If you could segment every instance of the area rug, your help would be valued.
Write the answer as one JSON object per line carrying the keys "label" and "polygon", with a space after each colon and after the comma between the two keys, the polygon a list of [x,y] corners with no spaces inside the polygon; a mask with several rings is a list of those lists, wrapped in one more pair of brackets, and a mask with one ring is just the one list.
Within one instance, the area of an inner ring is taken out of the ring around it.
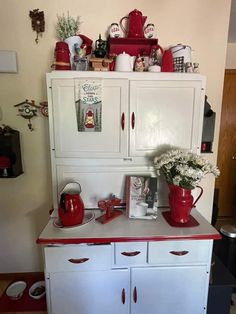
{"label": "area rug", "polygon": [[[16,312],[39,311],[46,311],[46,299],[45,295],[42,299],[37,300],[30,297],[29,294],[29,290],[33,283],[34,284],[36,281],[43,280],[45,279],[41,277],[23,277],[18,280],[25,281],[27,285],[27,286],[25,290],[21,299],[17,300],[12,300],[5,294],[7,287],[0,298],[0,313],[12,312]],[[9,285],[13,283],[15,281],[12,281]]]}

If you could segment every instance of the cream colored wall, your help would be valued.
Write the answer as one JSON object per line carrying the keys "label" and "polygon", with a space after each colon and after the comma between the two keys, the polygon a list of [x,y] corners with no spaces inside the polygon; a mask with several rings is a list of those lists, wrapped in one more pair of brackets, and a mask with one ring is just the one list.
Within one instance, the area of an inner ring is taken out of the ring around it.
{"label": "cream colored wall", "polygon": [[[199,62],[201,73],[207,75],[207,95],[213,109],[217,112],[216,137],[213,149],[215,153],[209,156],[214,163],[216,158],[223,81],[230,5],[230,0],[164,0],[140,0],[130,1],[122,0],[115,2],[104,0],[98,1],[66,0],[26,0],[22,1],[14,0],[10,0],[1,2],[0,21],[0,50],[16,50],[18,60],[18,74],[0,74],[0,105],[3,115],[1,122],[19,130],[21,134],[22,155],[24,166],[24,174],[14,179],[0,179],[0,272],[18,272],[42,270],[42,261],[39,247],[35,243],[38,235],[48,218],[48,210],[52,207],[47,119],[40,116],[33,120],[34,131],[30,132],[27,127],[27,122],[22,118],[17,116],[15,104],[27,98],[36,100],[36,102],[46,100],[45,73],[50,71],[56,39],[55,33],[56,13],[61,14],[68,11],[73,15],[80,15],[82,20],[81,33],[95,40],[101,32],[103,39],[108,26],[136,8],[148,16],[148,21],[155,24],[160,44],[165,47],[179,43],[188,44],[194,49],[193,61]],[[29,11],[37,8],[44,11],[46,22],[46,31],[40,39],[39,44],[34,43],[35,35],[31,28],[31,22],[28,16]],[[199,209],[208,220],[211,216],[213,180],[209,178],[204,184],[205,194]]]}
{"label": "cream colored wall", "polygon": [[236,69],[236,43],[228,43],[227,47],[226,64],[226,69]]}

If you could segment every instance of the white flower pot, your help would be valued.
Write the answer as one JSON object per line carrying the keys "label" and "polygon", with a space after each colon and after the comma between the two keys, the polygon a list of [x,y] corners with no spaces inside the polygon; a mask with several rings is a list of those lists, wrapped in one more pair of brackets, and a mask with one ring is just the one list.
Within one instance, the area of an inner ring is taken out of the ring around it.
{"label": "white flower pot", "polygon": [[79,48],[80,47],[83,41],[80,36],[73,36],[66,38],[64,41],[68,44],[70,52],[70,59],[71,67],[73,70],[73,67],[75,51],[74,45],[77,44]]}

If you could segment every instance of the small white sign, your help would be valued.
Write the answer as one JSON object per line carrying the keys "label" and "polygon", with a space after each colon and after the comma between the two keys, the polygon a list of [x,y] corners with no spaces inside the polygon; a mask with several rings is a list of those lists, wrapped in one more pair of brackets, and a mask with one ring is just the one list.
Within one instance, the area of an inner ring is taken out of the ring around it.
{"label": "small white sign", "polygon": [[17,73],[17,69],[16,52],[14,51],[8,51],[0,50],[0,72],[9,73]]}

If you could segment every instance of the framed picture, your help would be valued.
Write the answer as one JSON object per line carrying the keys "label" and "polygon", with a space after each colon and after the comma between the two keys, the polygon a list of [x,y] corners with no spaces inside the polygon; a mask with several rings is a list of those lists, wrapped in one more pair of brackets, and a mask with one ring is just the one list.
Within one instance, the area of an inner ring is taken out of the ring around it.
{"label": "framed picture", "polygon": [[77,80],[75,84],[76,103],[76,107],[78,130],[80,132],[102,132],[102,81],[98,79],[99,80],[92,80],[86,79],[88,80]]}
{"label": "framed picture", "polygon": [[153,209],[154,204],[155,194],[157,191],[157,178],[148,176],[127,176],[126,179],[126,213],[129,218],[134,218],[142,216],[141,208],[146,206],[146,210]]}

